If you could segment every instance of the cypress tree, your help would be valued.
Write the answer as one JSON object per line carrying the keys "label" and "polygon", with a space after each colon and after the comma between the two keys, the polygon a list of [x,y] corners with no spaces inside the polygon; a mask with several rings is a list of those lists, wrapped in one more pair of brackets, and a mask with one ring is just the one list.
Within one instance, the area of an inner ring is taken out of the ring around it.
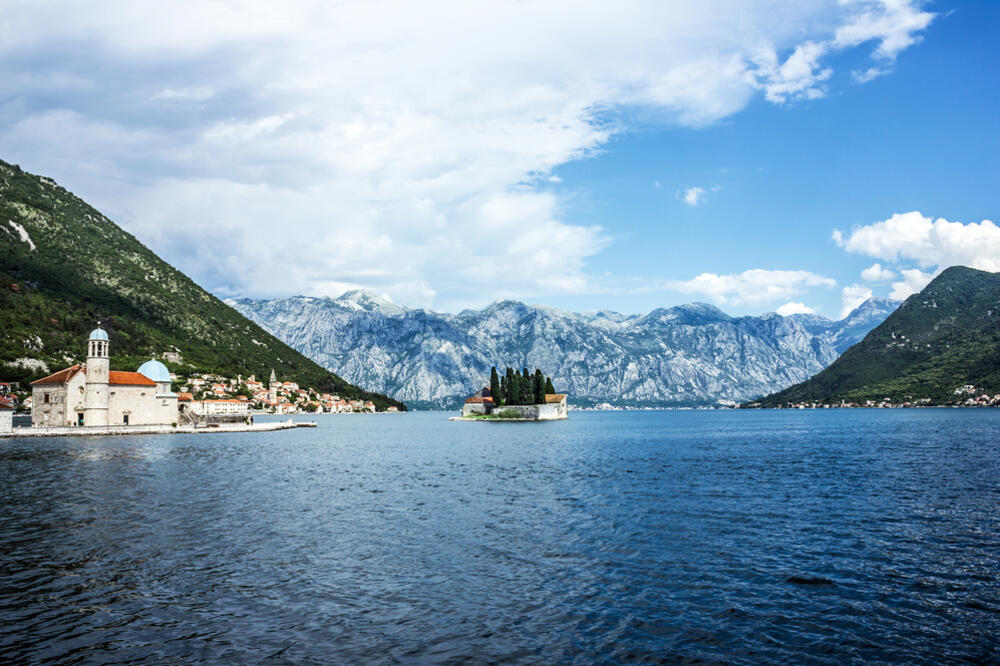
{"label": "cypress tree", "polygon": [[554,388],[552,383],[551,378],[547,377],[545,381],[545,394],[553,394],[556,392]]}
{"label": "cypress tree", "polygon": [[520,396],[521,400],[520,404],[524,405],[533,404],[534,393],[532,380],[527,368],[523,368],[520,380]]}
{"label": "cypress tree", "polygon": [[517,372],[512,372],[510,381],[508,384],[509,399],[507,404],[516,405],[524,404],[521,401],[521,385],[520,376]]}
{"label": "cypress tree", "polygon": [[540,369],[536,369],[533,378],[533,382],[534,404],[541,404],[545,403],[545,389],[543,376]]}
{"label": "cypress tree", "polygon": [[506,403],[507,388],[506,383],[506,376],[500,377],[500,390],[499,394],[495,398],[495,404],[500,405]]}
{"label": "cypress tree", "polygon": [[494,404],[499,405],[501,404],[500,386],[500,381],[496,367],[492,365],[491,369],[490,380],[490,391],[494,401]]}

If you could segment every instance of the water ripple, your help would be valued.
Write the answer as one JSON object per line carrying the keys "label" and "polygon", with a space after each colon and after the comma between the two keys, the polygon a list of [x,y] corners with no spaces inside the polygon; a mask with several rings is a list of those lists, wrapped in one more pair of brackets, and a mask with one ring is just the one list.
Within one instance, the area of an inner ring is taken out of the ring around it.
{"label": "water ripple", "polygon": [[378,418],[327,417],[316,430],[241,435],[7,440],[0,444],[0,655],[12,662],[460,663],[464,662],[657,663],[948,663],[999,661],[1000,622],[1000,412],[993,410],[858,411],[846,412],[693,412],[576,414],[567,422],[529,429],[501,423],[458,428],[435,413]]}

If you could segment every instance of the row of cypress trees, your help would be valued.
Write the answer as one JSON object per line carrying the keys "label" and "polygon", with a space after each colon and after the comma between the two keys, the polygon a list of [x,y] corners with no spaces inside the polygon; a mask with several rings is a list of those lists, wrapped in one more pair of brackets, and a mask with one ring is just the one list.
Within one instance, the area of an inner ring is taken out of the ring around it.
{"label": "row of cypress trees", "polygon": [[526,367],[519,373],[511,367],[507,367],[504,376],[500,376],[495,365],[491,368],[490,389],[495,405],[527,405],[544,403],[546,393],[556,393],[550,378],[544,376],[539,368],[531,375]]}

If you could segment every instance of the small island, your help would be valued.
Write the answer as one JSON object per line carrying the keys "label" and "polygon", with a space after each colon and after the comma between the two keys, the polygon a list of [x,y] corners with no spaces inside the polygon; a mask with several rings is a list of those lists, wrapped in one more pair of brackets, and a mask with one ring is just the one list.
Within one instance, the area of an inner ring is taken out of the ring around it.
{"label": "small island", "polygon": [[567,395],[555,391],[551,379],[546,377],[539,368],[532,375],[525,367],[519,372],[508,366],[502,378],[494,365],[491,369],[490,386],[482,389],[465,400],[461,417],[455,417],[451,420],[490,421],[534,421],[568,419]]}

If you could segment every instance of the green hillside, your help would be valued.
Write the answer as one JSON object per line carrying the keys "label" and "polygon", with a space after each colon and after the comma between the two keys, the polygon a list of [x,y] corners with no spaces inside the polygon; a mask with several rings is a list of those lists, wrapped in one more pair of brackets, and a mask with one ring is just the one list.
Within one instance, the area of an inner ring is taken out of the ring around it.
{"label": "green hillside", "polygon": [[894,402],[927,398],[937,405],[956,400],[954,389],[968,384],[992,394],[1000,391],[1000,273],[992,273],[956,266],[946,270],[919,293],[908,298],[898,310],[827,368],[809,380],[758,401],[762,406],[775,406],[792,402],[833,403],[888,399]]}
{"label": "green hillside", "polygon": [[383,395],[362,391],[293,350],[186,277],[89,205],[50,180],[24,172],[17,166],[0,161],[0,380],[26,382],[84,359],[86,335],[100,322],[110,335],[113,368],[131,370],[149,358],[175,349],[182,355],[182,362],[167,365],[178,372],[204,371],[230,376],[255,374],[266,380],[273,367],[281,381],[294,381],[303,386],[338,393],[345,398],[373,400],[379,409],[402,404]]}

